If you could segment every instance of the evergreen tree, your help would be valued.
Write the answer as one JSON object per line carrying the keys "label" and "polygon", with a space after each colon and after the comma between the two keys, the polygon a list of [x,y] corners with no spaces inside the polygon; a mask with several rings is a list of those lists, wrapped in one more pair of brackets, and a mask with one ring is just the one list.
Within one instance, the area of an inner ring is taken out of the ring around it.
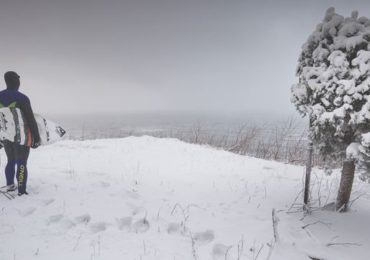
{"label": "evergreen tree", "polygon": [[[297,70],[298,83],[292,86],[292,94],[291,101],[303,116],[308,115],[311,121],[311,138],[321,154],[328,159],[333,158],[343,158],[342,176],[336,204],[337,209],[346,210],[350,195],[353,181],[356,160],[362,149],[359,143],[364,139],[362,135],[370,131],[370,20],[365,17],[358,17],[358,12],[353,12],[351,17],[344,17],[336,13],[334,8],[329,8],[323,20],[309,37],[302,49]],[[345,154],[348,149],[348,156]]]}

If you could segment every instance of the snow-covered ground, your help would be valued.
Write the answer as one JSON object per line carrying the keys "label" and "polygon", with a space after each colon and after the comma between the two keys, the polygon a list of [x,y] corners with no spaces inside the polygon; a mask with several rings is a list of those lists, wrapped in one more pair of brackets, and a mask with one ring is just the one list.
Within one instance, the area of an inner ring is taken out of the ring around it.
{"label": "snow-covered ground", "polygon": [[[33,259],[52,260],[136,259],[285,259],[305,259],[360,260],[370,259],[370,185],[356,181],[352,197],[356,198],[350,212],[342,214],[326,211],[313,211],[311,215],[304,217],[301,208],[301,193],[304,168],[296,166],[241,156],[208,147],[188,144],[174,139],[161,139],[146,136],[90,141],[64,141],[32,151],[29,163],[29,195],[10,200],[0,196],[0,260],[24,260]],[[334,172],[332,176],[326,176],[321,170],[314,170],[312,198],[317,206],[330,202],[335,197],[340,173]],[[279,242],[274,243],[271,213],[274,207],[277,213]],[[1,172],[6,164],[5,153],[0,151]],[[0,181],[4,184],[4,176],[0,175]]]}

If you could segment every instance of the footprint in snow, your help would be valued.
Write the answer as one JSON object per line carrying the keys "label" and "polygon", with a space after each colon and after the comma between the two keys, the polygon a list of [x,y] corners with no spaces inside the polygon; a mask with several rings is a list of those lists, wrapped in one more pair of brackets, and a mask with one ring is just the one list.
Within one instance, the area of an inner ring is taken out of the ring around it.
{"label": "footprint in snow", "polygon": [[27,216],[31,215],[32,214],[36,211],[36,208],[32,207],[29,208],[20,212],[20,215],[24,217]]}
{"label": "footprint in snow", "polygon": [[88,214],[85,214],[75,217],[74,222],[77,224],[88,224],[91,220],[91,216]]}
{"label": "footprint in snow", "polygon": [[49,200],[44,200],[44,206],[47,206],[51,204],[56,200],[54,199],[47,199]]}
{"label": "footprint in snow", "polygon": [[102,181],[100,183],[101,187],[106,188],[110,187],[112,185],[108,182]]}
{"label": "footprint in snow", "polygon": [[47,221],[48,226],[49,225],[54,224],[58,224],[59,227],[63,229],[67,230],[75,226],[75,223],[70,220],[70,219],[66,217],[62,214],[57,214],[59,215],[54,215],[49,217]]}
{"label": "footprint in snow", "polygon": [[214,260],[222,260],[226,259],[226,254],[227,256],[228,251],[230,248],[230,246],[227,246],[223,244],[215,244],[212,251],[212,256]]}
{"label": "footprint in snow", "polygon": [[96,233],[101,232],[105,230],[106,230],[107,226],[107,223],[103,222],[95,222],[97,223],[93,223],[89,225],[90,230],[92,233]]}
{"label": "footprint in snow", "polygon": [[4,235],[9,234],[15,232],[15,228],[11,225],[1,224],[0,227],[0,235]]}
{"label": "footprint in snow", "polygon": [[137,221],[133,224],[133,230],[137,233],[144,233],[148,231],[150,227],[150,223],[148,222],[146,218],[142,218],[144,219],[141,219]]}
{"label": "footprint in snow", "polygon": [[131,215],[134,216],[139,214],[140,213],[144,213],[146,212],[144,208],[142,207],[140,207],[132,203],[128,202],[127,204],[126,202],[126,206],[130,208],[132,210]]}
{"label": "footprint in snow", "polygon": [[121,230],[130,230],[131,228],[132,221],[132,217],[122,217],[124,218],[116,219],[116,220],[118,227]]}
{"label": "footprint in snow", "polygon": [[215,237],[214,232],[211,230],[205,230],[207,231],[195,233],[193,236],[194,241],[199,245],[204,245],[209,243],[213,241]]}
{"label": "footprint in snow", "polygon": [[94,172],[90,171],[92,172],[88,172],[88,175],[102,176],[106,174],[102,172]]}
{"label": "footprint in snow", "polygon": [[186,232],[186,228],[182,224],[178,223],[171,223],[168,225],[167,232],[170,234],[184,234]]}
{"label": "footprint in snow", "polygon": [[57,214],[59,215],[55,215],[49,216],[49,217],[47,221],[48,224],[56,223],[60,221],[64,218],[64,215],[62,214]]}
{"label": "footprint in snow", "polygon": [[136,199],[135,200],[140,198],[140,196],[137,192],[131,191],[126,191],[126,196],[132,199]]}
{"label": "footprint in snow", "polygon": [[61,220],[60,225],[61,228],[67,230],[74,227],[75,225],[75,223],[69,219],[67,218],[65,218]]}

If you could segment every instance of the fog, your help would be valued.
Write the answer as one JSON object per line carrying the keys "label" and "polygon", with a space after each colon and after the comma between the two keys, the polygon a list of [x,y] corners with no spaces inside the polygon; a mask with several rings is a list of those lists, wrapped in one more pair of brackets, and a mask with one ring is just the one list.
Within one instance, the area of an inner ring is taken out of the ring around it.
{"label": "fog", "polygon": [[34,111],[44,114],[149,113],[195,113],[233,115],[251,114],[256,115],[285,115],[296,114],[290,102],[290,86],[297,81],[295,70],[301,46],[323,17],[327,7],[334,6],[341,15],[350,15],[352,10],[358,10],[360,15],[369,16],[370,5],[369,1],[282,1],[170,0],[166,1],[72,0],[56,1],[38,0],[32,1],[2,0],[0,4],[0,32],[2,36],[1,60],[0,67],[3,73],[9,70],[17,71],[21,77],[21,90],[30,97]]}

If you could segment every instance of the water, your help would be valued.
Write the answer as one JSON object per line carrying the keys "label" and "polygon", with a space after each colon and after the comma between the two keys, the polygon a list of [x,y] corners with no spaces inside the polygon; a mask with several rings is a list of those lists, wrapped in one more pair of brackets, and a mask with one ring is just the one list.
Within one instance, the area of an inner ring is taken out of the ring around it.
{"label": "water", "polygon": [[78,140],[125,137],[131,135],[150,135],[164,137],[166,136],[188,138],[198,133],[210,135],[220,138],[226,135],[231,136],[236,136],[242,131],[247,131],[253,128],[259,128],[259,135],[266,138],[276,133],[276,129],[284,127],[291,123],[292,131],[291,136],[300,135],[305,127],[304,121],[296,117],[274,117],[266,115],[260,116],[255,115],[235,116],[199,115],[187,114],[109,114],[104,115],[80,115],[58,116],[52,116],[51,119],[60,123],[67,130],[70,139]]}

